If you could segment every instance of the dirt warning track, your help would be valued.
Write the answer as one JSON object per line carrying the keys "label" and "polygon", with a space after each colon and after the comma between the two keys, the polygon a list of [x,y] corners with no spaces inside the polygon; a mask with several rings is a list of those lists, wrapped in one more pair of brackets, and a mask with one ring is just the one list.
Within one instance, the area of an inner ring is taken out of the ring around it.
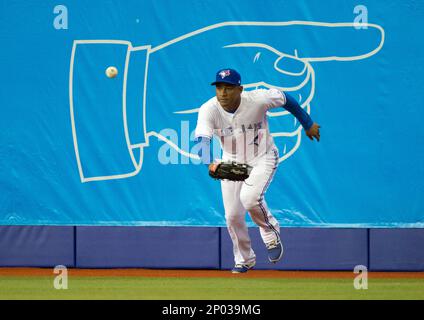
{"label": "dirt warning track", "polygon": [[[171,270],[167,269],[84,269],[68,268],[68,276],[85,277],[167,277],[190,278],[233,278],[237,277],[250,278],[286,278],[295,279],[324,278],[353,278],[357,275],[352,272],[342,271],[289,271],[267,270],[251,270],[245,274],[233,274],[228,270],[197,270],[175,269]],[[0,268],[0,277],[15,276],[54,276],[53,268]],[[367,277],[377,279],[377,278],[388,279],[424,279],[424,272],[369,272]]]}

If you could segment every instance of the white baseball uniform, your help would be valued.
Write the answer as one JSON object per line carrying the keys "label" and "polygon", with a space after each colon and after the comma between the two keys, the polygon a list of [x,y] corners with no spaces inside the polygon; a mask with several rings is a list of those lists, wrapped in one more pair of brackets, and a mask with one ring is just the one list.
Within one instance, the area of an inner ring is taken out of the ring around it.
{"label": "white baseball uniform", "polygon": [[219,137],[223,153],[222,157],[224,161],[235,161],[250,164],[253,168],[248,179],[242,182],[238,182],[223,180],[221,186],[227,226],[233,243],[233,251],[235,259],[235,264],[250,264],[255,262],[256,257],[251,245],[245,218],[246,211],[248,211],[253,221],[259,226],[262,239],[267,244],[279,238],[279,223],[270,212],[264,199],[264,195],[272,180],[278,165],[278,151],[270,134],[268,126],[267,111],[273,108],[284,106],[287,101],[284,93],[276,89],[260,89],[251,91],[243,91],[241,95],[241,102],[237,110],[233,113],[229,113],[222,108],[215,96],[202,105],[199,111],[197,127],[195,133],[196,137],[204,137],[211,138],[215,135]]}

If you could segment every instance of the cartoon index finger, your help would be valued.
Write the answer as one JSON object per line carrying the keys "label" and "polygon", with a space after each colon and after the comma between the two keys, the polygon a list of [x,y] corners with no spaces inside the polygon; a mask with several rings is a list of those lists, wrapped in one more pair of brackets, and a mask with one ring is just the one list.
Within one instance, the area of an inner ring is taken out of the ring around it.
{"label": "cartoon index finger", "polygon": [[[152,53],[166,47],[193,37],[210,37],[214,42],[220,42],[221,46],[236,45],[242,46],[251,43],[263,43],[279,52],[287,54],[294,54],[295,50],[301,49],[303,59],[310,62],[333,61],[350,61],[368,58],[381,50],[385,40],[385,33],[383,28],[377,24],[365,23],[359,24],[351,22],[334,23],[307,21],[262,22],[249,21],[229,21],[208,26],[194,31],[171,40],[152,49]],[[240,40],[235,43],[235,39]]]}

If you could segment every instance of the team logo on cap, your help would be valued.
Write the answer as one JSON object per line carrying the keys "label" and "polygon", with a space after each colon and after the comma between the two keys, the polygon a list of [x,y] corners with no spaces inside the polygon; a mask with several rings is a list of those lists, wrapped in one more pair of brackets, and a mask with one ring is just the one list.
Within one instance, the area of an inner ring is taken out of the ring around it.
{"label": "team logo on cap", "polygon": [[230,73],[231,75],[230,70],[224,70],[220,72],[219,75],[220,75],[222,79],[230,75]]}

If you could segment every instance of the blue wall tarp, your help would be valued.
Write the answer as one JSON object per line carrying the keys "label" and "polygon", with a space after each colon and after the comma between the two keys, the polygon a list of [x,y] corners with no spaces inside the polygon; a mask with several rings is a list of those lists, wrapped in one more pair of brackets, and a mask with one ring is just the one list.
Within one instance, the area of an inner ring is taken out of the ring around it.
{"label": "blue wall tarp", "polygon": [[[0,1],[0,62],[2,73],[0,92],[0,225],[131,225],[174,226],[225,226],[219,182],[209,179],[206,168],[191,158],[198,107],[214,95],[214,88],[209,85],[217,69],[228,66],[238,69],[247,91],[257,87],[278,87],[290,92],[322,127],[320,143],[309,141],[293,116],[284,113],[269,115],[270,126],[280,153],[280,166],[266,197],[269,206],[283,226],[362,227],[424,227],[424,163],[423,98],[424,38],[417,35],[424,17],[424,2],[363,0],[361,8],[356,1],[317,0],[305,1],[146,1],[66,1],[59,8],[56,1]],[[105,76],[107,66],[117,66],[118,76],[112,79]],[[163,164],[163,159],[173,157],[170,164]]]}

